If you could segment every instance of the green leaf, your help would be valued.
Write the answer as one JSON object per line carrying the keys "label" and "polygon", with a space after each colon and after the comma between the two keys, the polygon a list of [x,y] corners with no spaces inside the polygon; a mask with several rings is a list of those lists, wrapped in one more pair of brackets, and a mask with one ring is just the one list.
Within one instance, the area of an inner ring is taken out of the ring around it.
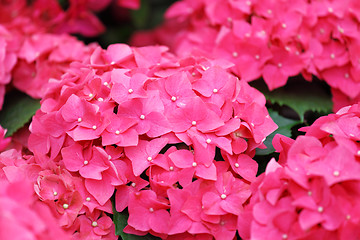
{"label": "green leaf", "polygon": [[40,101],[32,98],[25,94],[17,91],[15,91],[6,95],[2,111],[0,111],[0,124],[3,128],[7,129],[6,137],[10,136],[27,123],[28,123],[31,118],[40,107]]}
{"label": "green leaf", "polygon": [[141,1],[141,4],[139,9],[131,12],[131,18],[134,25],[137,29],[145,29],[149,23],[150,13],[151,10],[150,5],[148,1]]}
{"label": "green leaf", "polygon": [[257,82],[251,85],[261,91],[265,95],[266,99],[271,101],[271,103],[276,103],[281,106],[285,105],[291,108],[299,115],[299,119],[304,123],[304,115],[307,111],[320,112],[327,114],[332,111],[332,104],[331,95],[329,91],[327,86],[325,86],[323,82],[316,80],[309,82],[304,80],[299,77],[294,77],[296,78],[289,79],[285,86],[271,91],[270,92],[262,81],[255,81]]}
{"label": "green leaf", "polygon": [[300,121],[286,118],[280,115],[275,111],[269,109],[269,113],[274,122],[278,125],[278,129],[268,136],[264,142],[267,148],[265,149],[256,149],[256,155],[267,155],[274,152],[275,150],[272,144],[272,141],[276,133],[277,134],[281,134],[288,137],[291,137],[291,128],[296,125],[300,123]]}
{"label": "green leaf", "polygon": [[124,240],[157,240],[161,238],[158,238],[149,234],[148,234],[144,236],[140,236],[124,233],[123,230],[126,227],[127,223],[128,215],[126,212],[122,212],[120,213],[116,211],[114,207],[113,208],[113,212],[114,212],[113,216],[113,220],[115,225],[115,233],[116,235],[121,237]]}

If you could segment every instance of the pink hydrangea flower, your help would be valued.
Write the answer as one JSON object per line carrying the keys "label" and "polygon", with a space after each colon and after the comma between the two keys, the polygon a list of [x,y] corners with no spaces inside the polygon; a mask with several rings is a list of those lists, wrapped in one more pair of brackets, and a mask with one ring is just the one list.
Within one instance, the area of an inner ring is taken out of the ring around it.
{"label": "pink hydrangea flower", "polygon": [[[0,237],[5,240],[9,239],[36,239],[55,238],[59,237],[63,239],[71,239],[71,234],[60,227],[60,220],[54,210],[44,202],[37,198],[33,188],[34,179],[40,170],[36,165],[30,164],[22,158],[20,153],[14,150],[9,150],[0,154],[0,165],[1,169],[0,176],[1,188],[0,193],[1,211],[2,213],[0,219],[1,224],[0,231]],[[43,192],[42,194],[45,198],[47,194]],[[53,184],[53,189],[57,189]],[[5,173],[4,176],[1,172]],[[60,193],[60,188],[58,188]]]}
{"label": "pink hydrangea flower", "polygon": [[335,239],[346,239],[351,232],[351,238],[356,239],[360,234],[351,226],[359,224],[360,214],[360,208],[358,203],[355,199],[359,199],[359,177],[360,165],[358,161],[360,154],[358,143],[360,135],[359,129],[360,113],[359,105],[355,104],[341,109],[337,113],[322,117],[316,120],[313,125],[300,129],[306,132],[305,136],[300,136],[295,140],[290,141],[285,137],[278,136],[274,138],[274,145],[277,151],[280,152],[281,164],[272,159],[269,163],[264,174],[259,177],[252,187],[253,195],[249,204],[240,216],[252,218],[250,225],[243,220],[238,220],[238,230],[241,237],[245,239],[307,239],[328,237]]}
{"label": "pink hydrangea flower", "polygon": [[[36,164],[47,170],[41,173],[36,186],[37,194],[56,210],[62,226],[75,234],[78,239],[87,236],[104,238],[113,233],[106,219],[102,228],[91,228],[91,222],[97,222],[99,212],[111,212],[110,197],[115,196],[115,206],[118,212],[128,208],[129,218],[125,232],[141,235],[148,233],[164,238],[190,234],[218,237],[224,234],[230,239],[236,232],[237,215],[243,212],[243,208],[250,196],[249,183],[254,181],[258,166],[252,158],[257,147],[263,147],[263,140],[277,127],[266,111],[264,95],[227,71],[233,65],[226,61],[217,61],[201,57],[177,58],[162,47],[131,48],[122,44],[110,45],[107,50],[96,48],[90,57],[80,62],[74,62],[62,77],[49,83],[40,109],[35,115],[30,127],[29,146]],[[196,192],[196,199],[189,198],[189,192]],[[187,223],[183,226],[177,226],[180,220]],[[182,200],[175,201],[176,195],[181,196]]]}
{"label": "pink hydrangea flower", "polygon": [[231,69],[238,77],[247,81],[263,78],[271,91],[286,84],[288,78],[301,73],[306,80],[311,81],[313,75],[327,82],[331,87],[333,92],[336,91],[348,97],[347,101],[334,97],[334,105],[336,110],[348,104],[356,104],[359,93],[358,64],[359,59],[357,55],[358,44],[359,6],[355,0],[349,0],[344,2],[334,1],[305,1],[301,0],[276,2],[272,1],[225,1],[215,0],[210,2],[200,1],[193,3],[189,0],[183,0],[172,5],[165,14],[165,22],[153,31],[135,33],[132,43],[137,46],[142,46],[150,44],[162,44],[170,47],[171,51],[180,56],[200,55],[220,59],[225,59],[235,64]]}

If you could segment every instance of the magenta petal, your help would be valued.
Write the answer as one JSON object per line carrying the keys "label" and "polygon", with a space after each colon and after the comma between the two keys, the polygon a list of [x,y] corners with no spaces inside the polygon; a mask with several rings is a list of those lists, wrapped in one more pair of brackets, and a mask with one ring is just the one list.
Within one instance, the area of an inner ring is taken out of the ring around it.
{"label": "magenta petal", "polygon": [[220,194],[219,194],[212,192],[205,192],[207,193],[203,194],[202,201],[203,206],[204,204],[205,213],[211,215],[222,215],[227,213],[220,207],[220,201],[222,201],[221,197],[220,199]]}
{"label": "magenta petal", "polygon": [[192,222],[187,216],[180,214],[173,215],[172,213],[170,223],[170,229],[167,233],[171,235],[176,234],[186,232],[190,227],[192,224]]}
{"label": "magenta petal", "polygon": [[74,129],[69,131],[67,131],[68,135],[74,139],[74,141],[91,140],[98,138],[100,136],[91,128],[87,128],[79,126]]}
{"label": "magenta petal", "polygon": [[299,223],[302,229],[305,230],[309,229],[317,224],[322,222],[323,218],[320,213],[305,209],[300,213],[299,218]]}
{"label": "magenta petal", "polygon": [[131,56],[132,54],[131,48],[128,45],[124,44],[111,44],[107,49],[107,54],[110,59],[115,62],[119,62],[123,61]]}
{"label": "magenta petal", "polygon": [[103,179],[102,178],[102,172],[109,168],[108,166],[107,166],[102,162],[95,160],[97,159],[91,159],[88,164],[83,166],[84,167],[80,168],[79,173],[82,177],[87,178],[99,180]]}
{"label": "magenta petal", "polygon": [[74,145],[67,147],[63,148],[61,152],[66,169],[67,169],[70,171],[78,171],[84,164],[84,159],[82,151],[83,151],[83,146],[82,146],[79,144],[74,144]]}
{"label": "magenta petal", "polygon": [[175,165],[176,166],[180,168],[187,168],[192,167],[192,165],[194,161],[194,156],[190,151],[186,150],[178,150],[168,155],[171,160]]}
{"label": "magenta petal", "polygon": [[164,209],[161,209],[157,210],[151,214],[150,213],[149,220],[148,218],[150,228],[154,231],[159,233],[163,233],[167,234],[169,230],[170,214]]}
{"label": "magenta petal", "polygon": [[167,133],[171,131],[171,128],[170,124],[166,118],[162,113],[156,112],[150,112],[146,117],[147,120],[151,122],[151,126],[149,130],[148,130],[146,134],[150,137],[152,138],[160,136]]}
{"label": "magenta petal", "polygon": [[109,180],[105,178],[101,180],[85,179],[85,185],[90,194],[92,194],[99,203],[100,205],[104,205],[110,198],[114,192],[115,187],[111,185]]}
{"label": "magenta petal", "polygon": [[236,163],[240,166],[232,168],[238,173],[238,174],[247,180],[251,182],[255,180],[257,171],[258,170],[258,166],[257,162],[245,154],[240,154],[237,159],[237,161]]}
{"label": "magenta petal", "polygon": [[212,164],[208,167],[207,167],[203,165],[199,165],[195,167],[195,175],[201,178],[209,180],[212,180],[217,181],[216,168],[214,164]]}

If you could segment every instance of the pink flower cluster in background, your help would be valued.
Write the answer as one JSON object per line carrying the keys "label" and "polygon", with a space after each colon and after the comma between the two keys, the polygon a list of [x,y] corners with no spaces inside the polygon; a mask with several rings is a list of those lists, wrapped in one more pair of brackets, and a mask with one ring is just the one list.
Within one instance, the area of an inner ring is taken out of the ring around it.
{"label": "pink flower cluster in background", "polygon": [[[125,232],[143,235],[149,232],[157,236],[177,239],[200,234],[210,238],[225,235],[227,240],[235,236],[237,219],[250,195],[250,183],[255,180],[258,166],[253,159],[256,147],[264,147],[263,140],[277,128],[266,110],[264,96],[245,82],[228,73],[229,63],[202,58],[184,58],[179,60],[167,52],[166,47],[153,47],[131,48],[124,44],[109,45],[107,50],[97,48],[85,63],[73,63],[67,73],[58,81],[52,81],[46,94],[41,103],[41,110],[36,113],[30,126],[29,149],[34,155],[34,163],[42,168],[36,184],[36,192],[43,201],[56,208],[60,217],[61,227],[79,231],[74,225],[86,216],[99,216],[98,211],[112,213],[110,199],[116,189],[115,200],[116,210],[121,212],[128,206],[129,218]],[[80,237],[83,232],[80,223]]]}
{"label": "pink flower cluster in background", "polygon": [[173,4],[166,12],[166,21],[162,26],[151,32],[140,32],[133,37],[132,43],[137,46],[159,43],[170,47],[171,51],[181,56],[186,56],[190,54],[209,56],[219,59],[226,59],[236,64],[231,69],[235,74],[246,81],[250,81],[263,77],[270,90],[280,87],[285,85],[289,77],[302,74],[304,78],[310,81],[313,75],[326,81],[332,87],[334,106],[335,110],[352,103],[356,103],[360,98],[359,65],[360,33],[359,29],[360,19],[360,3],[356,0],[334,1],[327,0],[313,1],[300,0],[288,1],[234,0],[203,0],[197,1],[183,0]]}
{"label": "pink flower cluster in background", "polygon": [[[344,240],[360,238],[360,232],[358,227],[360,223],[360,205],[359,201],[360,195],[360,147],[359,143],[360,137],[359,127],[360,123],[360,105],[356,104],[341,109],[337,113],[319,118],[313,125],[302,129],[306,132],[305,136],[299,136],[295,141],[278,134],[274,139],[273,143],[280,156],[278,164],[273,158],[268,165],[265,173],[260,176],[252,187],[253,195],[250,203],[239,219],[239,232],[243,239],[337,239]],[[248,219],[252,219],[251,224],[247,223]]]}
{"label": "pink flower cluster in background", "polygon": [[[75,33],[87,36],[95,36],[106,30],[93,12],[102,10],[111,3],[111,1],[71,0],[67,9],[64,11],[57,0],[38,0],[29,2],[25,0],[15,0],[13,1],[0,1],[0,101],[0,109],[1,109],[7,85],[12,82],[13,86],[34,98],[42,98],[46,91],[48,82],[52,78],[58,79],[65,73],[68,68],[70,63],[74,61],[81,61],[89,56],[98,44],[95,43],[86,46],[83,42],[67,34]],[[131,8],[135,8],[139,7],[139,1],[135,0],[118,0],[119,5]]]}

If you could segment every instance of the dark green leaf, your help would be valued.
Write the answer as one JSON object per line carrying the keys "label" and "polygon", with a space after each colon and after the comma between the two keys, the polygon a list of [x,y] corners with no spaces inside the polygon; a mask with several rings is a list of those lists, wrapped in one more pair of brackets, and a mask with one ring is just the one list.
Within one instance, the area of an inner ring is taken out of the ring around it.
{"label": "dark green leaf", "polygon": [[6,137],[10,136],[27,123],[28,123],[31,118],[40,107],[40,103],[39,100],[34,99],[23,93],[15,91],[6,96],[3,108],[0,112],[0,124],[3,128],[7,129]]}
{"label": "dark green leaf", "polygon": [[307,111],[320,112],[327,114],[332,111],[332,104],[331,95],[326,87],[323,82],[318,81],[308,82],[304,80],[299,77],[295,77],[297,78],[290,79],[284,87],[279,88],[272,91],[269,91],[263,83],[259,81],[251,85],[255,87],[260,90],[271,103],[276,103],[281,106],[285,105],[291,108],[298,114],[301,121],[304,122],[304,115]]}
{"label": "dark green leaf", "polygon": [[134,25],[137,29],[144,29],[147,27],[150,15],[151,14],[150,10],[150,5],[148,1],[141,1],[141,5],[139,9],[137,10],[132,11],[131,18],[132,16],[132,21]]}
{"label": "dark green leaf", "polygon": [[256,155],[267,155],[274,152],[275,150],[273,146],[272,145],[272,141],[275,134],[281,134],[288,137],[291,137],[291,128],[296,125],[300,123],[300,121],[286,118],[280,115],[276,112],[270,109],[269,108],[269,113],[274,122],[278,125],[278,129],[274,132],[268,136],[264,142],[267,148],[265,149],[257,149],[256,151]]}
{"label": "dark green leaf", "polygon": [[149,234],[148,234],[144,236],[140,236],[124,233],[123,230],[126,226],[127,224],[128,214],[125,212],[118,213],[113,207],[114,216],[113,214],[113,219],[115,226],[115,233],[116,235],[121,237],[124,240],[156,240],[160,239],[156,237]]}

